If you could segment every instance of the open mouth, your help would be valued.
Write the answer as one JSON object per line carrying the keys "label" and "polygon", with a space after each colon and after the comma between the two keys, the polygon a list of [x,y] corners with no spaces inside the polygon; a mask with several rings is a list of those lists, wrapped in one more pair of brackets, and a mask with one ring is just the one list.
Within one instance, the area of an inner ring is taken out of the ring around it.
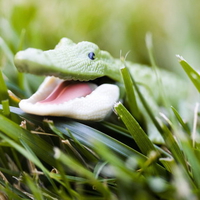
{"label": "open mouth", "polygon": [[97,86],[95,84],[89,83],[82,83],[66,81],[62,81],[62,82],[58,84],[55,88],[45,99],[38,102],[36,103],[39,104],[61,104],[77,98],[84,97],[90,94],[91,94],[92,91],[96,89]]}
{"label": "open mouth", "polygon": [[103,84],[99,86],[95,84],[90,82],[68,81],[63,80],[52,76],[53,77],[46,77],[42,84],[40,86],[36,93],[32,95],[29,99],[21,100],[19,107],[24,111],[28,113],[39,115],[48,116],[64,116],[76,119],[85,120],[91,120],[98,121],[104,119],[112,110],[114,103],[118,100],[119,96],[119,89],[116,85],[110,84]]}

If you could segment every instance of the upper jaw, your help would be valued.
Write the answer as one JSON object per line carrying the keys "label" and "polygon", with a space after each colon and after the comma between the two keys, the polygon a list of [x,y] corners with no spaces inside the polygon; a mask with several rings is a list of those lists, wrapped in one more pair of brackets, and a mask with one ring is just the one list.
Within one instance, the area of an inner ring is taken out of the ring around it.
{"label": "upper jaw", "polygon": [[52,64],[50,60],[44,53],[42,50],[32,48],[28,48],[28,49],[21,51],[20,51],[15,55],[14,60],[15,66],[17,67],[18,71],[23,72],[33,72],[33,74],[35,69],[35,74],[40,68],[40,72],[47,67],[49,68]]}
{"label": "upper jaw", "polygon": [[[91,93],[86,95],[82,97],[78,97],[67,101],[63,101],[59,103],[54,101],[50,102],[40,103],[47,98],[57,86],[65,81],[55,77],[46,77],[44,81],[36,92],[36,93],[32,95],[29,99],[22,100],[19,105],[22,110],[28,113],[39,115],[48,116],[48,115],[53,116],[63,116],[81,120],[85,120],[98,121],[102,120],[111,113],[113,106],[119,98],[119,89],[116,85],[110,84],[103,84],[99,86],[95,89],[93,84],[92,87],[93,87]],[[88,84],[90,83],[85,83]]]}
{"label": "upper jaw", "polygon": [[71,55],[69,50],[63,53],[62,49],[56,49],[45,51],[33,48],[29,48],[19,52],[15,55],[14,60],[15,65],[19,72],[35,74],[41,76],[54,76],[62,79],[69,80],[73,80],[88,81],[96,79],[105,76],[104,72],[104,68],[102,62],[101,65],[97,59],[94,63],[86,56],[82,57],[83,56]]}

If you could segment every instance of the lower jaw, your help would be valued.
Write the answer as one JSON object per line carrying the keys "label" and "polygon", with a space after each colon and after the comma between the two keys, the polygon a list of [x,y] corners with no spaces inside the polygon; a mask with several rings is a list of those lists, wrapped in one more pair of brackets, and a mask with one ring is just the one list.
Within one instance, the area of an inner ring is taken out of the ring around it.
{"label": "lower jaw", "polygon": [[98,121],[102,120],[112,112],[113,105],[116,103],[119,98],[119,89],[116,85],[110,84],[103,84],[99,86],[93,91],[89,94],[84,97],[79,97],[65,102],[59,103],[40,103],[40,101],[44,100],[50,93],[55,86],[61,83],[63,80],[53,77],[47,77],[41,85],[37,92],[28,99],[22,100],[19,105],[22,110],[28,113],[33,114],[45,116],[61,116],[68,117],[81,120],[85,120]]}

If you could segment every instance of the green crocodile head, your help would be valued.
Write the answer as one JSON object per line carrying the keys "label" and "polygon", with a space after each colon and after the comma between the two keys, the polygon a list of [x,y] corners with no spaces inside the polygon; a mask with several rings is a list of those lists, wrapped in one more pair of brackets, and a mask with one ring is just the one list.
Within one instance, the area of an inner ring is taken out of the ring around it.
{"label": "green crocodile head", "polygon": [[116,62],[108,52],[100,50],[96,44],[89,42],[84,41],[77,44],[74,43],[69,39],[63,37],[54,50],[43,51],[38,49],[30,48],[19,52],[15,55],[14,62],[19,71],[38,75],[53,76],[61,78],[67,80],[75,80],[86,81],[93,80],[100,77],[107,76],[115,80],[120,80],[120,75],[119,68],[116,63]]}
{"label": "green crocodile head", "polygon": [[114,103],[119,99],[119,88],[114,84],[107,84],[97,85],[88,81],[107,76],[116,81],[120,80],[120,74],[119,67],[115,64],[117,63],[108,52],[101,51],[98,46],[90,42],[81,42],[77,44],[66,38],[62,38],[56,48],[52,50],[44,51],[32,48],[19,52],[15,55],[14,62],[17,69],[21,72],[47,76],[36,92],[30,98],[22,100],[19,104],[19,107],[24,111],[28,113],[45,116],[45,115],[60,116],[64,116],[84,120],[94,120],[96,121],[104,119],[112,110]]}

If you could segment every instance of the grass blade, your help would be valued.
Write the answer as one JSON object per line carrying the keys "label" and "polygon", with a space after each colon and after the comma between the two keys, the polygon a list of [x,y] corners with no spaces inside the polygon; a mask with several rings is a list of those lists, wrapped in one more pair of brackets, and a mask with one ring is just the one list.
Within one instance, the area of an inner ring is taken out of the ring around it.
{"label": "grass blade", "polygon": [[128,111],[121,103],[117,103],[114,108],[116,112],[120,117],[121,119],[124,123],[135,141],[143,154],[147,156],[151,151],[156,151],[156,149],[153,144],[150,140],[147,135],[143,130],[138,123],[134,118]]}
{"label": "grass blade", "polygon": [[7,117],[11,116],[10,115],[9,102],[8,98],[7,100],[3,100],[2,102],[3,110],[3,115]]}
{"label": "grass blade", "polygon": [[177,163],[181,163],[182,165],[186,170],[187,171],[188,169],[184,155],[178,144],[178,143],[171,131],[170,131],[166,125],[163,125],[164,132],[163,133],[163,137],[167,146],[171,152],[174,158],[174,159]]}
{"label": "grass blade", "polygon": [[9,96],[7,91],[7,87],[3,78],[3,75],[1,69],[0,72],[0,101],[7,100]]}
{"label": "grass blade", "polygon": [[198,91],[199,93],[200,91],[200,76],[197,71],[194,70],[187,62],[182,56],[177,55],[177,56],[179,60],[179,62],[186,73],[194,85]]}
{"label": "grass blade", "polygon": [[200,160],[199,162],[200,151],[196,149],[195,150],[192,146],[192,143],[190,141],[188,137],[186,137],[182,139],[181,142],[183,149],[183,151],[187,158],[190,164],[190,168],[193,175],[193,177],[194,181],[198,188],[200,188],[200,181],[199,177],[200,171]]}
{"label": "grass blade", "polygon": [[154,115],[149,105],[148,104],[140,91],[139,87],[138,86],[133,77],[134,76],[130,76],[131,79],[134,87],[139,97],[141,102],[142,102],[142,104],[146,110],[153,123],[160,133],[162,134],[163,131],[162,128],[157,120]]}
{"label": "grass blade", "polygon": [[14,65],[13,60],[14,55],[13,54],[8,46],[3,39],[3,38],[0,37],[0,54],[2,50],[3,54],[4,55],[5,55],[7,59],[8,64],[4,65],[6,66],[2,68],[3,73],[7,76],[9,80],[16,84],[17,84],[18,81],[16,77],[17,77],[17,73],[18,73]]}
{"label": "grass blade", "polygon": [[175,165],[174,159],[171,157],[169,158],[160,158],[159,160],[165,167],[168,171],[172,173],[173,169]]}
{"label": "grass blade", "polygon": [[173,112],[174,112],[175,115],[177,119],[185,131],[186,131],[190,136],[191,132],[189,128],[185,122],[183,120],[176,109],[173,107],[171,107]]}
{"label": "grass blade", "polygon": [[146,46],[148,51],[148,55],[149,55],[151,65],[154,72],[155,73],[158,85],[159,92],[161,95],[161,101],[164,103],[162,104],[167,106],[166,107],[169,105],[167,99],[167,97],[163,89],[162,78],[160,75],[158,67],[156,64],[156,63],[153,53],[153,46],[152,35],[149,31],[146,35],[145,42],[146,40]]}
{"label": "grass blade", "polygon": [[125,67],[123,67],[120,69],[123,80],[125,87],[126,91],[126,95],[128,106],[133,116],[138,120],[140,120],[141,117],[139,109],[137,103],[135,94],[133,84],[129,73],[127,68]]}

